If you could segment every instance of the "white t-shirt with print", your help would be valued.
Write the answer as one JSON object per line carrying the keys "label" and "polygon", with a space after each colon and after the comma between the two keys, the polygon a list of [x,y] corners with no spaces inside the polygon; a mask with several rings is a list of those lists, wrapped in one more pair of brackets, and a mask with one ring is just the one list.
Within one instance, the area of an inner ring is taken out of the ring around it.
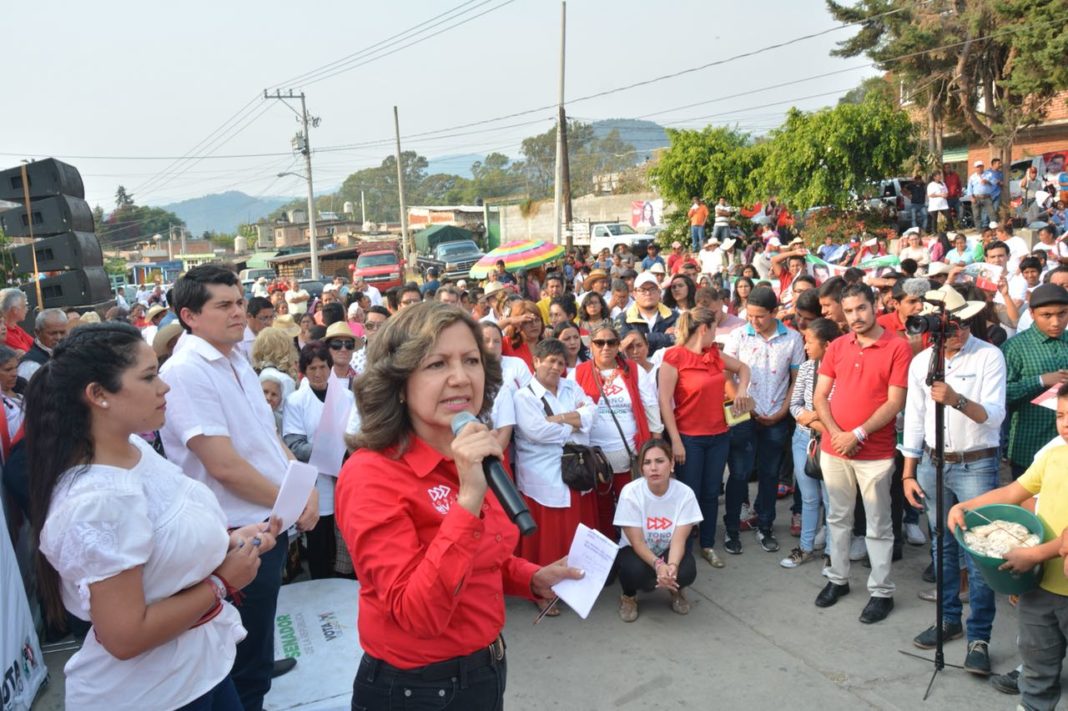
{"label": "white t-shirt with print", "polygon": [[[638,479],[627,484],[620,493],[613,524],[622,527],[641,527],[646,544],[655,555],[660,556],[667,551],[676,526],[700,523],[703,518],[693,491],[686,485],[672,478],[664,495],[659,497],[651,492],[645,479]],[[621,537],[620,546],[625,547],[630,545],[625,533]]]}

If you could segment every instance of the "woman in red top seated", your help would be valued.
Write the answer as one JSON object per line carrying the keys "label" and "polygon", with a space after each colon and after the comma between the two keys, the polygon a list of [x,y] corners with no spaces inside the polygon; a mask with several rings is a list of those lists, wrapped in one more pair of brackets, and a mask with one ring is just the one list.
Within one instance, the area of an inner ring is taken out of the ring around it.
{"label": "woman in red top seated", "polygon": [[[724,410],[726,377],[724,371],[732,372],[738,377],[737,393],[748,393],[750,374],[748,366],[734,358],[721,354],[714,343],[716,325],[715,314],[704,306],[680,313],[676,326],[676,345],[665,352],[659,372],[659,401],[665,432],[669,435],[676,465],[676,477],[691,488],[697,496],[703,518],[700,528],[701,555],[714,567],[724,567],[714,549],[719,496],[730,445],[730,438]],[[732,407],[735,415],[749,411],[753,403],[748,395],[735,397]]]}
{"label": "woman in red top seated", "polygon": [[0,310],[7,328],[4,343],[16,351],[20,356],[26,353],[33,345],[34,338],[18,324],[27,318],[28,302],[26,296],[20,289],[11,287],[0,291]]}
{"label": "woman in red top seated", "polygon": [[533,374],[534,366],[532,349],[542,338],[544,326],[540,310],[535,302],[529,301],[517,301],[512,303],[510,313],[510,320],[514,325],[506,327],[505,332],[506,337],[502,345],[502,355],[511,356],[521,358]]}
{"label": "woman in red top seated", "polygon": [[488,496],[482,459],[502,456],[501,446],[486,425],[471,423],[454,438],[450,422],[458,413],[489,414],[502,377],[498,361],[484,352],[479,326],[460,308],[432,301],[408,307],[386,322],[369,347],[366,371],[354,384],[362,426],[349,445],[358,449],[343,466],[335,492],[335,515],[361,582],[358,625],[363,657],[354,682],[353,708],[387,709],[433,701],[441,708],[484,709],[501,708],[506,674],[503,642],[499,636],[505,620],[504,594],[535,600],[552,598],[551,584],[582,575],[559,561],[543,568],[513,556],[520,535],[494,496]]}

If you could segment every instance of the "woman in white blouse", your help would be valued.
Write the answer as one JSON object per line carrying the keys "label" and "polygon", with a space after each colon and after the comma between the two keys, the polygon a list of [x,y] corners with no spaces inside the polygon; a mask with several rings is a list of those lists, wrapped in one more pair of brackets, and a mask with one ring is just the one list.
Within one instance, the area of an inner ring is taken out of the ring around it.
{"label": "woman in white blouse", "polygon": [[[529,509],[539,529],[533,534],[523,537],[520,543],[520,556],[539,565],[545,565],[566,556],[578,523],[582,522],[591,528],[597,528],[596,496],[592,491],[580,493],[569,488],[562,480],[561,462],[564,443],[587,444],[597,407],[576,383],[562,377],[566,364],[566,347],[557,339],[544,339],[533,348],[534,379],[515,393],[516,423],[515,436],[516,458],[516,479],[519,490],[526,496]],[[554,607],[550,617],[560,613]]]}
{"label": "woman in white blouse", "polygon": [[278,524],[253,524],[227,534],[225,517],[211,491],[156,454],[136,433],[157,430],[163,425],[168,387],[158,376],[156,355],[134,327],[126,324],[110,323],[79,327],[60,345],[28,387],[26,414],[28,458],[35,463],[31,487],[31,515],[43,558],[39,563],[38,585],[50,622],[63,626],[64,611],[93,624],[82,647],[65,666],[66,706],[73,709],[241,709],[229,675],[238,642],[246,635],[237,612],[227,601],[256,576],[260,554],[273,547]]}
{"label": "woman in white blouse", "polygon": [[[298,461],[310,462],[315,436],[329,404],[332,409],[332,431],[336,431],[340,449],[338,453],[343,456],[344,448],[340,445],[343,429],[348,423],[354,400],[347,378],[340,377],[334,369],[333,350],[321,342],[311,342],[300,351],[299,369],[303,378],[298,389],[287,397],[283,411],[282,438]],[[318,493],[320,524],[305,534],[309,572],[312,579],[334,578],[337,544],[334,529],[334,491],[341,464],[339,455],[335,466],[327,466],[328,471],[319,471],[315,485]]]}
{"label": "woman in white blouse", "polygon": [[5,463],[11,448],[15,441],[23,421],[23,396],[16,392],[15,388],[19,378],[17,371],[19,356],[14,350],[5,345],[0,345],[0,398],[3,404],[4,414],[4,419],[0,421],[0,425],[6,428],[1,437],[3,459]]}
{"label": "woman in white blouse", "polygon": [[940,229],[940,218],[943,227],[947,223],[949,214],[948,195],[948,190],[943,180],[943,174],[940,170],[933,173],[926,189],[929,216],[928,223],[928,229],[933,233],[937,233]]}
{"label": "woman in white blouse", "polygon": [[687,614],[691,608],[682,591],[696,580],[696,566],[689,539],[693,526],[702,521],[702,515],[694,491],[672,476],[673,458],[671,447],[665,440],[657,438],[645,443],[638,454],[642,478],[631,482],[621,492],[614,522],[622,529],[617,565],[618,575],[622,590],[619,613],[623,622],[633,622],[638,616],[636,593],[640,590],[648,592],[658,588],[670,590],[672,610],[681,615]]}
{"label": "woman in white blouse", "polygon": [[501,355],[503,335],[499,326],[492,322],[480,322],[483,341],[483,346],[487,353],[493,354],[501,361],[502,373],[502,384],[495,397],[491,415],[491,422],[494,434],[506,454],[511,443],[514,427],[516,423],[514,395],[518,388],[525,386],[531,379],[530,372],[525,363],[519,358]]}

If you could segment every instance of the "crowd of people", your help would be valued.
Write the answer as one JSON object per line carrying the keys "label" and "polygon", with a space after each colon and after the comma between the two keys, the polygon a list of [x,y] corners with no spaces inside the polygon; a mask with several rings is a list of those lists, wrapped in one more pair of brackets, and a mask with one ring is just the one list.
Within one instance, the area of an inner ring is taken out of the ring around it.
{"label": "crowd of people", "polygon": [[[779,563],[784,570],[808,569],[827,578],[814,605],[828,608],[848,593],[851,564],[870,565],[862,624],[878,623],[894,608],[893,565],[908,544],[925,545],[920,513],[936,537],[924,580],[934,583],[934,547],[943,546],[944,639],[966,636],[965,669],[987,676],[996,597],[952,535],[962,508],[997,500],[1037,507],[1053,535],[1068,529],[1061,490],[1068,429],[1068,234],[1051,223],[1030,246],[1009,224],[992,223],[973,235],[912,228],[899,235],[810,243],[766,227],[749,236],[718,220],[710,237],[694,229],[692,245],[650,246],[646,254],[570,252],[560,264],[511,273],[503,263],[485,280],[443,284],[434,276],[385,291],[340,276],[315,298],[294,282],[256,282],[247,300],[235,273],[224,265],[197,266],[167,290],[142,289],[134,302],[100,316],[46,308],[26,333],[27,299],[17,288],[0,291],[3,461],[28,460],[34,474],[12,487],[41,539],[43,604],[53,625],[92,623],[95,632],[67,667],[67,701],[89,709],[114,694],[168,708],[260,708],[274,673],[273,622],[279,587],[300,556],[311,578],[358,577],[362,660],[353,691],[367,708],[387,708],[401,688],[427,696],[460,671],[469,709],[503,690],[503,594],[521,595],[549,616],[559,615],[550,585],[581,573],[563,564],[579,522],[618,541],[619,617],[633,623],[656,589],[666,590],[672,611],[685,616],[699,558],[717,570],[751,544],[768,555],[781,551],[780,537],[796,539]],[[1045,564],[1041,589],[1019,596],[1021,670],[994,678],[999,689],[1022,692],[1025,708],[1054,708],[1068,636],[1068,582],[1058,541],[1006,558],[1014,571]],[[302,515],[286,531],[268,517],[290,458],[317,465],[320,474]],[[486,486],[481,463],[490,456],[502,459],[539,528],[521,539]],[[934,403],[945,405],[945,476],[949,526],[935,518]],[[911,317],[945,313],[945,377],[932,383],[926,377],[938,339],[908,324]],[[576,487],[568,457],[597,464],[593,486]],[[482,417],[453,437],[450,420],[461,411]],[[792,498],[789,526],[777,522],[777,499]],[[935,646],[934,625],[912,640],[922,649]],[[1058,409],[1031,402],[1049,392]]]}

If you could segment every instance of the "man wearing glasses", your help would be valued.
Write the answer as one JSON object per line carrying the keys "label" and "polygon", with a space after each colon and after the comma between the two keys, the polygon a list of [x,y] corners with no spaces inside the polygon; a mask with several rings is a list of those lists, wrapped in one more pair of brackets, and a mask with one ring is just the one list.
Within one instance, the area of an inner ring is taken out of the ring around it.
{"label": "man wearing glasses", "polygon": [[647,337],[650,355],[659,349],[674,346],[674,326],[679,314],[661,303],[661,289],[654,274],[648,271],[640,274],[634,282],[634,303],[616,318],[616,328],[622,334],[635,329],[642,331]]}
{"label": "man wearing glasses", "polygon": [[262,297],[253,297],[248,301],[246,309],[246,325],[243,340],[237,345],[237,349],[251,361],[251,352],[253,343],[256,337],[263,329],[271,326],[274,322],[276,314],[275,310],[269,299]]}
{"label": "man wearing glasses", "polygon": [[[967,501],[999,486],[999,432],[1006,413],[1006,361],[998,348],[971,335],[971,321],[981,315],[986,303],[979,301],[965,301],[951,286],[927,292],[927,301],[942,301],[949,316],[945,342],[945,378],[928,386],[926,379],[934,349],[928,347],[913,358],[909,368],[902,444],[898,447],[904,455],[903,491],[912,505],[925,510],[932,533],[936,530],[934,503],[937,473],[931,459],[935,438],[935,402],[945,406],[945,457],[943,487],[946,510],[958,501]],[[995,598],[970,556],[964,556],[968,566],[970,616],[967,622],[967,650],[963,668],[975,674],[990,675],[988,647],[995,611]],[[949,641],[963,636],[959,548],[951,532],[943,529],[939,545],[946,546],[942,576],[944,640]],[[933,625],[912,640],[919,649],[935,648],[938,629]]]}
{"label": "man wearing glasses", "polygon": [[[363,325],[364,329],[366,342],[368,343],[373,339],[390,316],[389,312],[384,306],[371,306],[367,311]],[[366,363],[367,348],[364,347],[355,352],[352,359],[352,366],[357,375],[365,371]]]}

